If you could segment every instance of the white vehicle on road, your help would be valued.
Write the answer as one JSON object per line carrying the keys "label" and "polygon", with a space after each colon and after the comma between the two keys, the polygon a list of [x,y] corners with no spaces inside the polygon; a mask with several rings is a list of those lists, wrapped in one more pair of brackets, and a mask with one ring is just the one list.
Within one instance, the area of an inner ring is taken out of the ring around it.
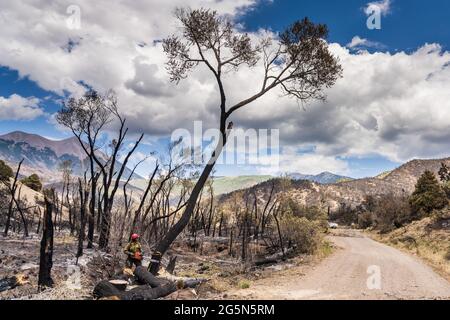
{"label": "white vehicle on road", "polygon": [[330,222],[328,223],[329,227],[329,228],[334,229],[336,229],[340,226],[336,223]]}

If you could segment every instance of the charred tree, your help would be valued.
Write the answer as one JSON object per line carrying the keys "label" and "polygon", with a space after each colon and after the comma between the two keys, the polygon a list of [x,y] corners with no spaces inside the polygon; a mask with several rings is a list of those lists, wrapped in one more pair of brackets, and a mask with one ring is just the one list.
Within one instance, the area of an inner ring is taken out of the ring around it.
{"label": "charred tree", "polygon": [[9,204],[7,213],[7,217],[5,225],[4,233],[4,237],[7,237],[11,223],[12,216],[13,214],[14,204],[16,199],[15,198],[18,185],[18,179],[20,170],[24,160],[23,158],[19,163],[14,177],[13,184],[9,180],[7,181],[0,180],[8,189],[11,198]]}
{"label": "charred tree", "polygon": [[87,180],[85,174],[83,182],[81,178],[78,179],[79,188],[80,206],[80,221],[79,226],[80,224],[78,235],[78,245],[76,257],[78,263],[78,258],[83,255],[83,244],[85,239],[86,219],[87,209],[87,205],[89,198],[89,192]]}
{"label": "charred tree", "polygon": [[40,244],[40,258],[39,271],[38,284],[39,288],[52,287],[53,285],[53,281],[51,277],[51,271],[53,264],[53,237],[54,229],[52,216],[53,212],[53,202],[49,200],[46,195],[45,200],[45,208],[43,222],[43,232]]}

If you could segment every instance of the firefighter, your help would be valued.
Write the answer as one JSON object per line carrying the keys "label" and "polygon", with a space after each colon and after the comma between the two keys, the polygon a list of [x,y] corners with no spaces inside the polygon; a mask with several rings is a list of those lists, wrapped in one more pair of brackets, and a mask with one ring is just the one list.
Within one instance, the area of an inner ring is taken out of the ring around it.
{"label": "firefighter", "polygon": [[132,234],[131,239],[131,243],[130,241],[126,247],[125,246],[124,252],[128,257],[126,263],[127,268],[132,268],[133,264],[137,267],[142,265],[142,259],[143,257],[141,245],[139,241],[139,235],[137,234]]}

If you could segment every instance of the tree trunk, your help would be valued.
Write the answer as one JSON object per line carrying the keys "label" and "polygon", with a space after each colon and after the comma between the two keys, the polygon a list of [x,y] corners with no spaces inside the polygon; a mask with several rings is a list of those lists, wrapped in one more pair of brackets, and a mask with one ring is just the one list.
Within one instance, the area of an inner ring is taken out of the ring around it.
{"label": "tree trunk", "polygon": [[280,244],[282,252],[283,258],[285,258],[285,253],[284,248],[282,235],[280,227],[279,220],[277,216],[277,213],[274,213],[274,217],[276,222],[278,235],[279,237]]}
{"label": "tree trunk", "polygon": [[[85,237],[86,217],[88,192],[85,188],[86,188],[86,184],[85,184],[84,188],[81,180],[80,178],[79,180],[79,184],[80,204],[80,227],[78,235],[78,247],[76,256],[78,262],[78,258],[82,256],[83,254],[83,245]],[[85,182],[86,183],[86,179]]]}
{"label": "tree trunk", "polygon": [[[92,182],[91,189],[91,199],[89,208],[88,227],[88,235],[87,237],[88,241],[87,248],[89,249],[93,248],[94,235],[95,225],[95,214],[96,200],[95,202],[96,197],[97,181],[97,177],[93,171],[93,170],[92,168],[91,170],[91,184]],[[92,167],[93,168],[93,162],[91,165]]]}
{"label": "tree trunk", "polygon": [[40,232],[41,223],[42,219],[42,215],[40,207],[38,207],[38,214],[39,218],[37,227],[36,232],[36,234],[39,234]]}
{"label": "tree trunk", "polygon": [[102,213],[101,227],[100,231],[99,244],[99,248],[101,249],[105,249],[108,247],[109,241],[110,226],[111,216],[111,210],[108,206],[106,207],[105,207]]}
{"label": "tree trunk", "polygon": [[242,229],[242,240],[241,257],[244,262],[246,259],[246,240],[248,230],[247,221],[247,214],[246,212],[244,219]]}
{"label": "tree trunk", "polygon": [[166,270],[169,274],[173,274],[174,272],[175,266],[176,264],[177,256],[174,256],[170,258],[168,265],[167,264]]}
{"label": "tree trunk", "polygon": [[40,245],[40,262],[39,271],[38,286],[41,288],[46,287],[50,287],[53,285],[53,281],[51,277],[51,272],[53,261],[52,262],[53,254],[53,230],[54,232],[52,216],[53,208],[53,204],[45,197],[45,205],[46,207],[44,212],[43,227],[43,233]]}
{"label": "tree trunk", "polygon": [[7,237],[8,235],[9,230],[11,222],[11,220],[13,212],[13,207],[14,201],[12,197],[11,199],[8,208],[7,219],[5,225],[4,233],[4,237]]}
{"label": "tree trunk", "polygon": [[10,226],[11,219],[13,214],[13,206],[15,199],[15,195],[17,188],[17,183],[19,175],[20,170],[24,159],[22,159],[19,163],[17,168],[12,186],[11,187],[8,183],[7,187],[9,188],[9,193],[10,191],[11,198],[8,209],[8,213],[4,231],[4,237],[7,237]]}

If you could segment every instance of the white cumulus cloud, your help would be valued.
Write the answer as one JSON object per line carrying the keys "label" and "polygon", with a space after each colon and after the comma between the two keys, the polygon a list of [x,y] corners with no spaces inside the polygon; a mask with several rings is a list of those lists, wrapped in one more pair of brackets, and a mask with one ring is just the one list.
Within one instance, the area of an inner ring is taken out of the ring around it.
{"label": "white cumulus cloud", "polygon": [[[215,1],[211,0],[137,1],[76,1],[81,9],[81,29],[70,30],[66,25],[68,3],[62,0],[25,2],[2,0],[0,19],[0,64],[19,71],[20,76],[27,76],[45,90],[60,93],[65,89],[75,94],[79,93],[79,80],[99,90],[114,89],[118,94],[120,105],[132,132],[144,132],[149,137],[168,137],[177,128],[192,129],[193,121],[202,120],[205,129],[218,126],[218,94],[216,85],[207,68],[200,67],[177,86],[171,83],[165,69],[165,57],[159,40],[178,30],[178,25],[172,15],[175,6],[211,7],[234,17],[257,2],[248,0]],[[279,91],[274,91],[233,115],[233,120],[237,127],[260,129],[279,129],[283,154],[280,159],[282,168],[294,167],[297,172],[314,173],[315,168],[343,173],[347,172],[345,157],[382,156],[394,161],[405,161],[415,157],[436,157],[449,155],[450,143],[450,54],[437,44],[425,44],[414,52],[370,52],[352,50],[359,47],[379,48],[370,40],[355,36],[348,45],[330,44],[330,49],[339,58],[344,70],[343,77],[327,93],[327,102],[309,102],[304,110],[293,100],[281,96]],[[226,73],[224,79],[229,105],[260,89],[263,68],[258,64],[254,69],[243,67],[239,73]],[[391,1],[371,2],[380,6],[385,14],[390,13]],[[36,103],[21,106],[35,115],[42,113]],[[296,152],[306,148],[311,150],[309,155]],[[257,40],[260,33],[250,35]]]}
{"label": "white cumulus cloud", "polygon": [[43,109],[39,107],[39,99],[32,97],[26,98],[16,94],[12,94],[12,95],[8,97],[4,97],[0,96],[0,120],[32,120],[44,114]]}

